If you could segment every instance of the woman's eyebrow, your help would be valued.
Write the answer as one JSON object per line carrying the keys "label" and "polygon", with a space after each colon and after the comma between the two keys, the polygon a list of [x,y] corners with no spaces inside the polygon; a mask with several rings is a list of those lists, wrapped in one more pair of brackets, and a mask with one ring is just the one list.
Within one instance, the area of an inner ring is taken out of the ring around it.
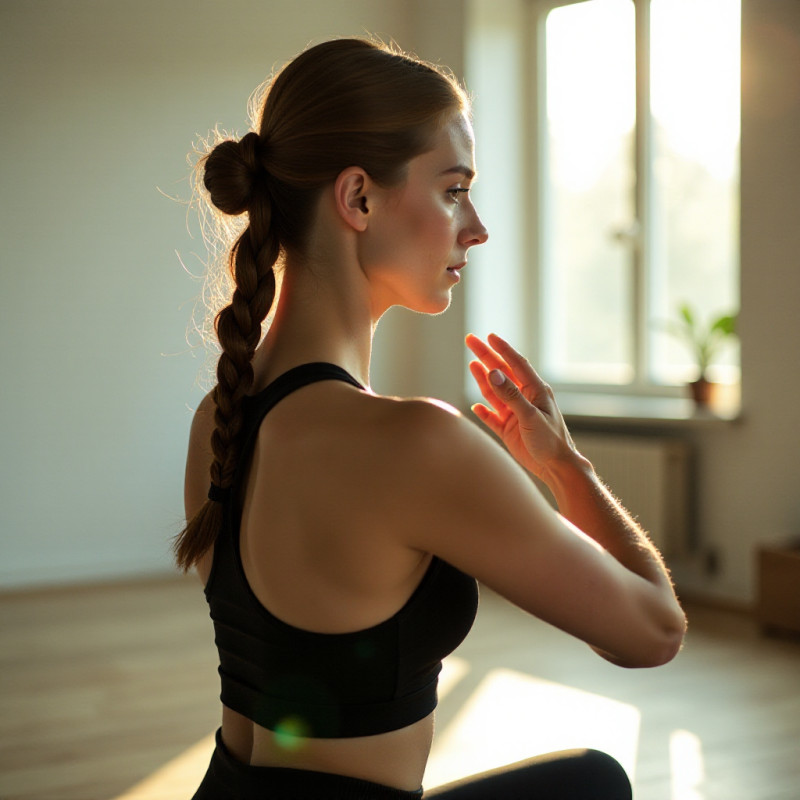
{"label": "woman's eyebrow", "polygon": [[441,175],[458,174],[463,175],[466,179],[471,180],[475,179],[477,173],[472,169],[462,165],[457,165],[442,171]]}

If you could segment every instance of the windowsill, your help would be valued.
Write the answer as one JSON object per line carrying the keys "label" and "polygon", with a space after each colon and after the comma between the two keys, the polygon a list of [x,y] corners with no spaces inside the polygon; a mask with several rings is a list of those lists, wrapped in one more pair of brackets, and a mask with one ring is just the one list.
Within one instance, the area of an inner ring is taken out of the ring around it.
{"label": "windowsill", "polygon": [[691,399],[679,397],[651,397],[594,393],[556,392],[556,400],[567,422],[571,424],[587,425],[612,425],[616,427],[645,427],[660,426],[665,427],[704,426],[726,424],[739,420],[741,415],[738,404],[734,407],[707,409],[697,407]]}

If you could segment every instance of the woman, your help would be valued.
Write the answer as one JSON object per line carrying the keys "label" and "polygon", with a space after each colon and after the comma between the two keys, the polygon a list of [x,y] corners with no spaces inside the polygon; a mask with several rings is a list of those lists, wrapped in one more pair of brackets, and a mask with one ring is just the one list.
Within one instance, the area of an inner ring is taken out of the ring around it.
{"label": "woman", "polygon": [[[498,337],[466,340],[477,359],[470,367],[485,399],[474,411],[519,462],[453,409],[431,400],[384,398],[368,389],[372,335],[382,314],[394,304],[432,315],[446,310],[470,248],[488,237],[468,195],[475,168],[467,99],[456,82],[440,70],[365,40],[337,40],[307,49],[277,75],[265,96],[257,131],[216,146],[203,162],[203,179],[213,205],[225,215],[246,215],[247,226],[230,254],[236,289],[215,323],[222,348],[214,391],[198,407],[191,431],[186,478],[187,527],[175,546],[181,568],[196,568],[205,585],[220,654],[222,721],[214,757],[195,798],[418,798],[432,734],[440,660],[460,643],[474,620],[479,580],[523,609],[582,639],[609,661],[629,667],[662,665],[678,651],[686,624],[658,552],[601,484],[588,461],[576,451],[549,389],[520,355]],[[447,798],[625,798],[631,791],[620,765],[601,753],[578,751],[551,756],[425,794]],[[546,482],[559,504],[557,515],[533,487],[526,470]],[[262,325],[275,300],[274,318],[262,342]]]}

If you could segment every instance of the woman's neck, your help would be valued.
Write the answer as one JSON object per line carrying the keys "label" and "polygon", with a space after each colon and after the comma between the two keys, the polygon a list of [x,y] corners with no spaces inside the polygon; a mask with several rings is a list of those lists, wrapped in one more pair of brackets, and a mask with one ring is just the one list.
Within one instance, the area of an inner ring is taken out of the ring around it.
{"label": "woman's neck", "polygon": [[372,316],[362,279],[348,280],[346,274],[333,280],[326,275],[303,267],[293,268],[289,264],[285,270],[278,298],[278,304],[271,326],[254,359],[255,388],[261,388],[287,369],[302,363],[323,361],[336,364],[346,370],[365,386],[369,386],[370,361],[373,335],[378,321]]}

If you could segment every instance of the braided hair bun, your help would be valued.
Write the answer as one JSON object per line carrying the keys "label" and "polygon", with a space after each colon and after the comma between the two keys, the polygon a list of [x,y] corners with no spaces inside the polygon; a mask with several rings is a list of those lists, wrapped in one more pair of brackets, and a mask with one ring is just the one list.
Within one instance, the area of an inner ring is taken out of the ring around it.
{"label": "braided hair bun", "polygon": [[226,140],[217,145],[206,158],[203,182],[215,207],[224,213],[233,216],[240,215],[249,209],[256,194],[262,187],[265,176],[265,171],[260,159],[261,139],[255,132],[249,132],[240,141]]}

